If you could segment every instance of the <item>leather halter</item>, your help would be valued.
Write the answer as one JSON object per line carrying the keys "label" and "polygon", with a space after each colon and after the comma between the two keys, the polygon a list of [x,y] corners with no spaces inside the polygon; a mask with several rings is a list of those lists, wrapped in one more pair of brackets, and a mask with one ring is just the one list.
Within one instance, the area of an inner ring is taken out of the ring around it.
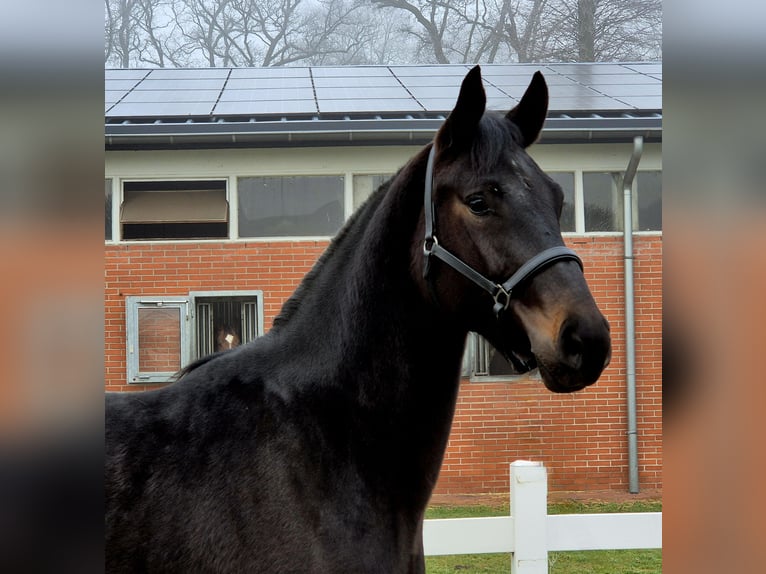
{"label": "leather halter", "polygon": [[501,312],[508,308],[513,294],[513,289],[519,284],[553,263],[564,260],[574,260],[583,269],[582,261],[573,250],[563,246],[557,246],[546,249],[529,259],[504,283],[496,283],[485,277],[439,244],[436,235],[435,205],[433,199],[433,169],[435,146],[431,146],[426,169],[424,206],[425,216],[424,265],[423,277],[427,280],[432,293],[435,297],[431,273],[431,255],[436,257],[489,293],[495,301],[493,308],[495,315],[499,318]]}

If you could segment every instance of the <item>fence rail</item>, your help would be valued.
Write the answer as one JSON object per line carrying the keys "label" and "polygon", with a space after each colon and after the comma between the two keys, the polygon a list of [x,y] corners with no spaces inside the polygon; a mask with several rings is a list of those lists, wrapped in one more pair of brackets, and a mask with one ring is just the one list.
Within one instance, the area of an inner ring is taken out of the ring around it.
{"label": "fence rail", "polygon": [[424,549],[426,555],[501,553],[513,553],[511,573],[516,574],[548,574],[548,551],[636,549],[662,548],[662,512],[640,513],[585,514],[547,515],[547,474],[543,464],[526,461],[517,461],[511,464],[511,516],[453,519],[429,519],[424,522]]}

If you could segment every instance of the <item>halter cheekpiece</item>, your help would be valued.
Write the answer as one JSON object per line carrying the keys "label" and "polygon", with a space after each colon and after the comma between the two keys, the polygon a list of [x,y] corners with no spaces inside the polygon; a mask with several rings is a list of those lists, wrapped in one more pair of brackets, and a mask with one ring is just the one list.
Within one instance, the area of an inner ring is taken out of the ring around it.
{"label": "halter cheekpiece", "polygon": [[432,283],[433,278],[431,274],[431,255],[435,256],[489,293],[495,301],[493,308],[495,314],[498,318],[503,310],[507,310],[513,295],[513,289],[519,284],[553,263],[564,260],[574,260],[583,269],[582,261],[574,251],[564,246],[557,246],[546,249],[526,261],[508,280],[501,284],[492,281],[485,277],[439,244],[436,235],[435,205],[433,199],[433,166],[436,147],[432,145],[429,155],[426,169],[424,207],[425,217],[424,263],[423,277],[429,282],[432,293],[435,293]]}

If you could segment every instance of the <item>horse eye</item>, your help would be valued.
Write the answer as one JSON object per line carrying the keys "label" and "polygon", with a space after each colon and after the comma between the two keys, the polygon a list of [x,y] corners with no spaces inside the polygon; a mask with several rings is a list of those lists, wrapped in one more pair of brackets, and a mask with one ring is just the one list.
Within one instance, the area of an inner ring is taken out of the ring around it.
{"label": "horse eye", "polygon": [[484,215],[489,214],[490,208],[485,198],[481,195],[476,194],[469,197],[466,201],[469,208],[474,214],[479,215]]}

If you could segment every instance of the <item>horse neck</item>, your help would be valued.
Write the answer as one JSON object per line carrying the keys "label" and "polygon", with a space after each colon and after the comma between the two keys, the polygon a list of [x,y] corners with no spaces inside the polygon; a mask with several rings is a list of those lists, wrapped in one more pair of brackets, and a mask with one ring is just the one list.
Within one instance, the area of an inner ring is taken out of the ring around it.
{"label": "horse neck", "polygon": [[425,297],[417,282],[420,261],[413,262],[421,241],[418,237],[422,224],[423,189],[427,154],[426,148],[408,163],[395,177],[386,193],[377,193],[350,221],[287,304],[289,311],[274,324],[278,330],[301,341],[302,356],[313,355],[312,371],[325,374],[319,382],[331,385],[353,385],[358,386],[360,401],[388,408],[403,401],[434,401],[434,393],[445,398],[435,402],[447,405],[454,400],[462,350],[467,332],[450,323]]}

